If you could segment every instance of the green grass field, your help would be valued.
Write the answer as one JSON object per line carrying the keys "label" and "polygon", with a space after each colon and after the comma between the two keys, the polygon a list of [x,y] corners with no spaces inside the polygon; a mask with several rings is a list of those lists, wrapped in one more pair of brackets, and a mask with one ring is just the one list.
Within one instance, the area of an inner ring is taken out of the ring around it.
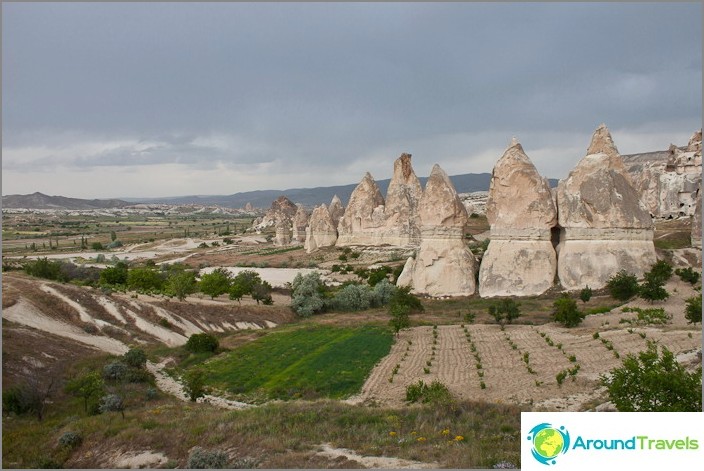
{"label": "green grass field", "polygon": [[246,400],[289,399],[300,398],[342,398],[358,392],[374,365],[389,352],[393,339],[392,333],[387,329],[375,326],[343,327],[319,326],[309,326],[302,328],[272,333],[205,363],[208,384]]}

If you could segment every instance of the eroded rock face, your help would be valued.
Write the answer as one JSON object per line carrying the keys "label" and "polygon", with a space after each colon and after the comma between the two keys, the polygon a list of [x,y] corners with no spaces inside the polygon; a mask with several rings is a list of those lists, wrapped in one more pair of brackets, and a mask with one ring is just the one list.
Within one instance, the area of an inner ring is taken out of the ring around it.
{"label": "eroded rock face", "polygon": [[421,242],[416,257],[408,260],[397,282],[398,286],[411,286],[413,293],[435,296],[464,296],[474,294],[475,287],[476,260],[464,242],[464,229],[468,218],[466,210],[459,198],[453,185],[446,173],[438,165],[434,165],[419,204],[419,210],[421,225]]}
{"label": "eroded rock face", "polygon": [[254,229],[259,231],[271,227],[275,227],[278,221],[282,219],[293,219],[298,209],[296,205],[285,196],[280,196],[274,201],[261,220],[257,224],[253,224]]}
{"label": "eroded rock face", "polygon": [[328,207],[324,204],[313,209],[309,222],[309,224],[306,228],[306,238],[304,246],[308,254],[322,247],[334,246],[337,240],[337,232],[329,212]]}
{"label": "eroded rock face", "polygon": [[385,208],[386,223],[382,235],[383,243],[395,246],[417,245],[420,241],[420,218],[418,207],[423,191],[421,184],[412,167],[410,154],[403,153],[394,163],[394,172],[388,187]]}
{"label": "eroded rock face", "polygon": [[696,248],[702,249],[702,196],[700,191],[698,195],[694,213],[692,217],[691,240],[692,246]]}
{"label": "eroded rock face", "polygon": [[302,244],[306,238],[306,227],[308,224],[309,216],[303,205],[297,204],[298,209],[293,219],[292,224],[292,240]]}
{"label": "eroded rock face", "polygon": [[656,260],[653,238],[653,225],[648,210],[633,186],[606,126],[602,125],[594,134],[588,153],[578,164],[565,180],[558,183],[557,198],[561,231],[558,249],[558,275],[563,288],[570,290],[581,289],[588,285],[595,290],[604,287],[609,278],[619,270],[624,269],[640,277]]}
{"label": "eroded rock face", "polygon": [[386,220],[384,212],[384,199],[373,177],[367,172],[360,183],[352,193],[348,205],[339,221],[337,228],[338,235],[337,246],[359,245],[379,245],[380,229],[384,227]]}
{"label": "eroded rock face", "polygon": [[491,226],[490,243],[483,257],[479,273],[479,293],[482,297],[505,296],[528,296],[541,294],[553,286],[557,265],[556,253],[551,242],[551,229],[557,224],[557,213],[548,181],[541,176],[518,142],[514,140],[494,167],[487,202],[487,218]]}
{"label": "eroded rock face", "polygon": [[292,235],[291,230],[292,223],[290,219],[286,218],[282,218],[277,221],[275,228],[275,234],[274,245],[279,246],[287,246],[291,244]]}
{"label": "eroded rock face", "polygon": [[344,214],[345,210],[340,199],[337,195],[334,195],[331,201],[330,205],[328,209],[330,213],[334,226],[337,227],[341,218]]}

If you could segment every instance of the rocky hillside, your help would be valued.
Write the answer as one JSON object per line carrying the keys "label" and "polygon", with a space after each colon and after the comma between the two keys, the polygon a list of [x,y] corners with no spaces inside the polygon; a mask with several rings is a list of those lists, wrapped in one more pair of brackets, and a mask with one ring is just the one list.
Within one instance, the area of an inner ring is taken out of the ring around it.
{"label": "rocky hillside", "polygon": [[117,199],[109,199],[105,200],[97,199],[88,200],[61,196],[49,196],[39,192],[26,195],[10,195],[2,197],[2,208],[9,208],[46,209],[69,210],[85,210],[115,208],[121,208],[130,205],[131,203]]}

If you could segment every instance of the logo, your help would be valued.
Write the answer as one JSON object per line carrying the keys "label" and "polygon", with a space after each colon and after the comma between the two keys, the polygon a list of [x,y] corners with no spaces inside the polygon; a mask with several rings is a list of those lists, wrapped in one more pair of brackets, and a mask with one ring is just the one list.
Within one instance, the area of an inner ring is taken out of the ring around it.
{"label": "logo", "polygon": [[570,433],[566,431],[564,425],[557,428],[548,423],[541,423],[531,429],[527,438],[532,444],[531,454],[540,463],[545,465],[556,464],[556,459],[560,454],[564,454],[569,450],[570,442]]}

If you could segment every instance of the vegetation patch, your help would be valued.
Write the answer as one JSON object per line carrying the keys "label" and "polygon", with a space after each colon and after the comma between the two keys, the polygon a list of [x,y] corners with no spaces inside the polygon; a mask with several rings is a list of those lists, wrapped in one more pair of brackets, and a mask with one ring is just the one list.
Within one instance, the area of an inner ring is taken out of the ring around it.
{"label": "vegetation patch", "polygon": [[342,398],[359,391],[370,371],[378,361],[389,353],[394,338],[388,329],[374,326],[343,328],[328,326],[311,326],[298,329],[273,333],[218,357],[204,365],[207,384],[234,394],[243,400],[256,402],[271,399],[290,399],[303,398],[310,399],[323,397]]}

